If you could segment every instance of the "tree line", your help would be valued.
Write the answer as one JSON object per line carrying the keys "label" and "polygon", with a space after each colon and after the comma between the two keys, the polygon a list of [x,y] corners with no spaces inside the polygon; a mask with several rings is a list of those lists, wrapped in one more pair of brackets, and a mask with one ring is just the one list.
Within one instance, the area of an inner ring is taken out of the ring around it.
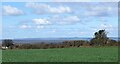
{"label": "tree line", "polygon": [[108,38],[107,35],[106,31],[104,30],[99,30],[99,31],[94,33],[94,39],[93,37],[90,41],[80,40],[70,40],[64,41],[61,43],[49,43],[41,42],[43,43],[38,43],[34,44],[36,43],[28,44],[15,44],[13,40],[9,39],[6,39],[2,41],[2,46],[8,47],[10,49],[41,49],[56,48],[64,48],[75,47],[90,46],[118,46],[118,42],[120,41],[113,40]]}

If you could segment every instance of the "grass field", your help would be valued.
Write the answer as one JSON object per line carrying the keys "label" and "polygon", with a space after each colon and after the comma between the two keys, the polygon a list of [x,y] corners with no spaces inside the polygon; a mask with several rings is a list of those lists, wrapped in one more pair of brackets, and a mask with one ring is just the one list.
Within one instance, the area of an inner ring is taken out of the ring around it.
{"label": "grass field", "polygon": [[31,49],[15,50],[3,50],[2,53],[2,61],[5,62],[116,62],[118,59],[118,48],[116,47],[90,47],[84,48],[86,47],[83,47],[79,48],[66,48],[50,49]]}

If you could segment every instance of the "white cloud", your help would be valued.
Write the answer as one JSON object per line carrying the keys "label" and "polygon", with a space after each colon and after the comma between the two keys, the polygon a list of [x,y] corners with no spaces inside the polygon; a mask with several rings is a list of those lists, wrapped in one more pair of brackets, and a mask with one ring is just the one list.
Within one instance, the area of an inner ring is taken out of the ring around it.
{"label": "white cloud", "polygon": [[10,6],[11,5],[4,5],[3,8],[3,15],[13,15],[14,16],[24,14],[23,11],[18,9],[18,8]]}
{"label": "white cloud", "polygon": [[40,32],[40,30],[45,28],[45,26],[38,25],[34,27],[35,31],[36,32]]}
{"label": "white cloud", "polygon": [[[94,6],[88,7],[88,8],[84,15],[89,16],[100,16],[98,17],[111,16],[116,15],[116,17],[118,12],[117,11],[117,7],[107,6],[102,5],[104,6],[100,5],[102,6],[97,5],[99,6],[96,6],[92,7]],[[107,4],[107,3],[106,2],[106,4]]]}
{"label": "white cloud", "polygon": [[53,24],[51,25],[55,24],[53,25],[58,24],[62,24],[60,25],[68,24],[72,24],[79,23],[80,22],[80,18],[77,16],[68,16],[62,17],[58,15],[56,16],[51,17],[47,18],[38,18],[32,19],[32,22],[36,24],[37,25],[49,25]]}
{"label": "white cloud", "polygon": [[72,22],[76,21],[80,21],[81,20],[77,17],[79,16],[70,16],[65,18],[62,20],[69,21],[74,21]]}
{"label": "white cloud", "polygon": [[[69,16],[67,17],[66,17],[61,20],[61,24],[70,24],[77,23],[81,20],[77,17],[79,16]],[[59,18],[59,20],[60,20],[60,19]]]}
{"label": "white cloud", "polygon": [[50,7],[49,10],[51,13],[60,13],[71,12],[70,8],[68,7],[58,6],[60,7],[53,7],[55,8]]}
{"label": "white cloud", "polygon": [[43,29],[45,27],[43,26],[37,26],[38,29]]}
{"label": "white cloud", "polygon": [[67,24],[74,24],[79,22],[80,20],[81,19],[77,16],[69,16],[63,17],[57,16],[53,16],[50,20],[55,23],[58,24],[64,24],[62,25]]}
{"label": "white cloud", "polygon": [[50,32],[55,33],[56,31],[56,29],[54,29]]}
{"label": "white cloud", "polygon": [[30,26],[25,25],[21,25],[20,28],[23,29],[30,28]]}
{"label": "white cloud", "polygon": [[31,20],[36,24],[46,25],[47,24],[51,24],[51,22],[50,22],[46,19],[39,18]]}
{"label": "white cloud", "polygon": [[45,4],[41,4],[35,3],[26,3],[26,7],[32,8],[35,13],[40,14],[54,13],[56,14],[59,13],[57,14],[64,13],[70,13],[71,11],[70,7],[66,6],[55,6],[57,7],[53,6],[55,7]]}
{"label": "white cloud", "polygon": [[113,28],[113,26],[109,24],[108,25],[104,24],[101,24],[99,28],[104,29],[109,29]]}

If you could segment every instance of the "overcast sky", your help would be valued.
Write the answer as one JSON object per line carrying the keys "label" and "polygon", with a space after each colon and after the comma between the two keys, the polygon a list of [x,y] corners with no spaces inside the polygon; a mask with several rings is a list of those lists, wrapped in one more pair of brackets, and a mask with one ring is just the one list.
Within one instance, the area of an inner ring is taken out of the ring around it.
{"label": "overcast sky", "polygon": [[3,38],[39,38],[58,37],[93,37],[94,32],[98,31],[100,29],[106,29],[107,33],[108,31],[108,36],[113,37],[117,37],[118,35],[118,4],[114,2],[56,2],[58,3],[52,2],[3,2],[2,5],[2,22],[3,28],[2,32]]}

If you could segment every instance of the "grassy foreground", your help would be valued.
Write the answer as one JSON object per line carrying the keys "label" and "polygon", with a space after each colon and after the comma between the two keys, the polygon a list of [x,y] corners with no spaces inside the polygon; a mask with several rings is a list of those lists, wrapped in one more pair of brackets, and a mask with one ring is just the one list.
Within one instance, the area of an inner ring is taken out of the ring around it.
{"label": "grassy foreground", "polygon": [[116,62],[118,59],[118,47],[90,47],[84,48],[86,47],[81,47],[79,48],[66,48],[50,49],[31,49],[15,50],[3,50],[2,53],[2,61],[5,62]]}

